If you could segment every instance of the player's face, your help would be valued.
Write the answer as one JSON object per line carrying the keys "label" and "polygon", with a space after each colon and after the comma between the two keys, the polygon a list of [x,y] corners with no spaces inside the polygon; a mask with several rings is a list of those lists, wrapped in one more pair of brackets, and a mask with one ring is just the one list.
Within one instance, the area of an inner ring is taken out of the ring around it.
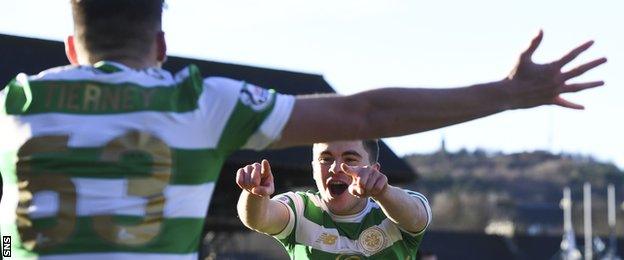
{"label": "player's face", "polygon": [[365,205],[367,199],[356,197],[348,192],[348,187],[351,183],[351,177],[343,172],[340,166],[343,163],[353,166],[364,166],[369,165],[369,156],[363,146],[362,141],[339,141],[341,142],[322,143],[318,143],[313,146],[313,172],[315,181],[322,198],[332,213],[344,215],[358,213]]}

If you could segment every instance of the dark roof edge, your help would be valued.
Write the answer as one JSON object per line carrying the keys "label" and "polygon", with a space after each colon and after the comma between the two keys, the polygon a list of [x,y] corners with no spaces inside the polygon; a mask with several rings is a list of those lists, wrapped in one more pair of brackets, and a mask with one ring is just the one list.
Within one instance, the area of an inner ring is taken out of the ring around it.
{"label": "dark roof edge", "polygon": [[[276,72],[287,73],[295,75],[310,77],[315,77],[320,79],[325,80],[322,74],[310,73],[305,72],[282,69],[268,67],[262,66],[258,66],[250,64],[244,64],[234,63],[230,61],[214,60],[215,59],[207,60],[203,60],[198,57],[191,57],[172,55],[167,55],[171,59],[179,59],[188,60],[193,63],[202,62],[217,63],[225,65],[247,69],[260,69],[272,72]],[[49,42],[62,43],[64,42],[52,39],[38,38],[30,36],[25,36],[5,34],[0,33],[0,38],[11,38],[17,40],[23,40],[35,42],[43,42],[41,43]]]}

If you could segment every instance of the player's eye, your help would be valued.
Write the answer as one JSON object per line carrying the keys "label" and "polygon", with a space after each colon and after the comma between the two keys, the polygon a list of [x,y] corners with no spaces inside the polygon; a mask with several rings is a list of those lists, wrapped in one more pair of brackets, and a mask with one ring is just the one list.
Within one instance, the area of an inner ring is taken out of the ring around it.
{"label": "player's eye", "polygon": [[321,157],[318,159],[319,163],[324,164],[330,164],[334,162],[334,159],[331,157]]}
{"label": "player's eye", "polygon": [[359,163],[359,159],[355,157],[346,157],[345,159],[344,157],[344,162],[349,165],[351,165]]}

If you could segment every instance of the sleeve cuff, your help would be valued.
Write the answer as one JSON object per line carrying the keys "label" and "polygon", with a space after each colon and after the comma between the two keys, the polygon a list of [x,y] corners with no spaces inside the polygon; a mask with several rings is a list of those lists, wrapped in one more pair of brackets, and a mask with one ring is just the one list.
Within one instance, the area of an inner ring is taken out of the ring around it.
{"label": "sleeve cuff", "polygon": [[427,213],[427,221],[425,227],[421,230],[417,232],[411,232],[399,227],[400,230],[405,233],[412,236],[418,236],[423,234],[427,229],[431,222],[432,218],[432,212],[430,206],[426,197],[420,193],[407,190],[406,191],[409,195],[413,197],[418,198],[423,205]]}
{"label": "sleeve cuff", "polygon": [[293,210],[288,204],[289,203],[282,201],[284,200],[275,200],[285,205],[288,210],[289,214],[289,220],[287,224],[284,228],[283,230],[276,234],[269,234],[272,236],[278,239],[284,239],[290,235],[294,228],[295,220],[295,218]]}
{"label": "sleeve cuff", "polygon": [[243,147],[246,149],[262,150],[269,146],[271,143],[280,138],[282,131],[291,115],[295,101],[295,97],[291,95],[277,94],[274,107],[268,116],[264,121],[256,132],[251,136]]}

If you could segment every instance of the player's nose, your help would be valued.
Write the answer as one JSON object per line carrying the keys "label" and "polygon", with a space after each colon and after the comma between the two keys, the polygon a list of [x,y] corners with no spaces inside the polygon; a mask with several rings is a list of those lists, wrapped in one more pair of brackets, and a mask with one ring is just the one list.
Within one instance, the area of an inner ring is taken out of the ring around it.
{"label": "player's nose", "polygon": [[344,173],[341,168],[340,165],[343,163],[339,160],[335,160],[330,167],[329,171],[333,174]]}

